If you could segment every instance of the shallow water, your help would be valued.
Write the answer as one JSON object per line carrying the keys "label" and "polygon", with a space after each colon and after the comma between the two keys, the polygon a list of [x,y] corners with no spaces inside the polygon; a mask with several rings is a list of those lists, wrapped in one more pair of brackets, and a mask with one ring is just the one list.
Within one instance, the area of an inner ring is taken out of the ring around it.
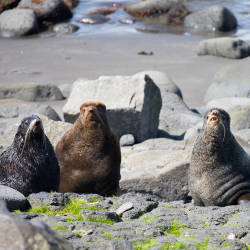
{"label": "shallow water", "polygon": [[[74,15],[72,19],[71,18],[71,23],[77,24],[80,28],[74,35],[79,36],[89,34],[112,34],[113,32],[123,34],[136,32],[161,33],[173,33],[183,35],[195,35],[186,30],[180,27],[175,28],[162,25],[146,25],[140,22],[135,22],[131,24],[124,24],[120,22],[123,19],[133,19],[121,8],[113,14],[109,15],[110,19],[109,21],[103,24],[85,24],[77,22],[80,18],[84,17],[87,13],[95,10],[98,8],[112,7],[115,4],[120,4],[124,6],[130,3],[136,2],[139,0],[118,0],[113,2],[109,0],[80,0],[79,4],[74,10]],[[207,8],[214,5],[221,5],[226,7],[232,11],[237,18],[239,25],[236,31],[229,34],[231,35],[240,37],[247,40],[250,40],[250,0],[190,0],[186,2],[187,7],[192,11],[203,9]],[[214,34],[208,34],[208,36],[214,36]]]}

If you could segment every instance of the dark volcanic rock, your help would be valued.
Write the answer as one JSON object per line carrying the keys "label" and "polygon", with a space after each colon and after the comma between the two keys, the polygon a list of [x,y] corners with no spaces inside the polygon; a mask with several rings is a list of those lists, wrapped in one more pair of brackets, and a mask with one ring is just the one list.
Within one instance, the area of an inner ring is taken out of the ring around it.
{"label": "dark volcanic rock", "polygon": [[13,9],[11,10],[7,10],[3,12],[0,16],[0,34],[4,37],[15,37],[27,35],[38,32],[38,28],[36,16],[33,10],[19,9]]}
{"label": "dark volcanic rock", "polygon": [[65,202],[65,199],[64,194],[60,193],[50,193],[52,194],[45,192],[38,192],[40,193],[35,193],[28,196],[27,198],[32,208],[42,206],[62,207],[64,206],[67,200],[67,198]]}
{"label": "dark volcanic rock", "polygon": [[[107,198],[94,195],[74,194],[67,193],[62,195],[66,197],[74,197],[86,201],[82,208],[81,213],[87,216],[82,220],[77,220],[73,215],[67,214],[59,214],[55,216],[48,216],[44,214],[19,213],[14,216],[24,218],[32,223],[32,224],[44,229],[46,228],[43,223],[47,224],[62,237],[70,243],[74,249],[118,249],[129,249],[216,249],[242,249],[247,250],[250,243],[250,206],[206,207],[201,207],[195,206],[191,203],[186,203],[182,201],[166,202],[157,202],[152,195],[148,195],[127,193],[119,197],[111,197]],[[107,224],[103,217],[96,217],[96,220],[90,220],[88,214],[114,214],[123,204],[134,203],[130,210],[124,212],[119,220],[113,220],[113,225]],[[55,194],[48,194],[48,200],[52,200]],[[106,209],[101,205],[106,204],[110,204]],[[106,211],[100,211],[101,208]]]}
{"label": "dark volcanic rock", "polygon": [[124,9],[127,13],[136,18],[143,21],[163,24],[170,25],[178,25],[183,23],[185,17],[190,13],[188,9],[181,2],[177,0],[145,0],[147,1],[142,1],[125,6]]}
{"label": "dark volcanic rock", "polygon": [[237,25],[237,20],[236,18],[231,11],[224,7],[220,6],[213,6],[209,8],[208,9],[195,12],[187,16],[184,23],[185,27],[194,29],[200,31],[220,31],[224,32],[229,31],[236,29]]}
{"label": "dark volcanic rock", "polygon": [[72,13],[70,9],[65,3],[63,0],[21,0],[19,4],[18,3],[18,8],[31,9],[35,12],[38,19],[43,21],[56,22],[62,21],[66,19],[68,19],[72,17]]}
{"label": "dark volcanic rock", "polygon": [[69,250],[73,248],[65,241],[67,240],[62,239],[44,224],[40,223],[39,226],[32,225],[32,224],[20,218],[12,216],[9,212],[4,209],[4,205],[1,201],[0,222],[1,229],[0,234],[0,248],[5,250],[22,249],[41,249],[42,247],[45,249],[54,249]]}

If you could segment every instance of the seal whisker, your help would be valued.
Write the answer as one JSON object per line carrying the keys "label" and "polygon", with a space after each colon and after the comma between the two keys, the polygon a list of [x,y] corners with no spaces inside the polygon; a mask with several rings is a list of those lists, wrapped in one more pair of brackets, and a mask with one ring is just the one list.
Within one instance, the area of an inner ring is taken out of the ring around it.
{"label": "seal whisker", "polygon": [[25,135],[25,137],[22,149],[20,157],[21,155],[22,157],[25,148],[28,140],[29,140],[30,136],[30,127],[29,127]]}

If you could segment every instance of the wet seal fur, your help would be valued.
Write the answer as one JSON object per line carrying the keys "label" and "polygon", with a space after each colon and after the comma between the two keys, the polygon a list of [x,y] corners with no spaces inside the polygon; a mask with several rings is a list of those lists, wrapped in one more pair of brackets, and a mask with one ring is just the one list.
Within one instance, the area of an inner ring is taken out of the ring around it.
{"label": "wet seal fur", "polygon": [[193,149],[189,171],[189,189],[195,205],[206,206],[220,206],[235,205],[250,199],[250,157],[236,140],[230,130],[230,116],[226,111],[216,108],[212,108],[205,117],[202,130],[196,141]]}
{"label": "wet seal fur", "polygon": [[119,190],[120,170],[121,155],[119,142],[117,138],[110,129],[106,116],[106,108],[104,104],[100,102],[90,101],[82,104],[80,108],[80,114],[73,126],[62,138],[58,143],[56,147],[56,153],[59,163],[61,171],[61,177],[59,191],[64,192],[89,193],[95,193],[107,196],[117,194]]}
{"label": "wet seal fur", "polygon": [[59,186],[60,176],[60,170],[54,150],[47,136],[45,135],[41,119],[35,115],[24,118],[19,126],[13,142],[0,156],[0,184],[5,185],[17,190],[26,196],[32,193],[36,193],[42,191],[57,191]]}

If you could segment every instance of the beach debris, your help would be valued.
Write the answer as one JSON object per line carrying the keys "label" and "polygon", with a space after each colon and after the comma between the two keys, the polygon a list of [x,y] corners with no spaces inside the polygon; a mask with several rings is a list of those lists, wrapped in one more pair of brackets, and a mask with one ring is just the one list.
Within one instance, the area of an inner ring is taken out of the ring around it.
{"label": "beach debris", "polygon": [[136,54],[141,55],[154,55],[154,53],[152,51],[148,52],[144,51],[140,51]]}

